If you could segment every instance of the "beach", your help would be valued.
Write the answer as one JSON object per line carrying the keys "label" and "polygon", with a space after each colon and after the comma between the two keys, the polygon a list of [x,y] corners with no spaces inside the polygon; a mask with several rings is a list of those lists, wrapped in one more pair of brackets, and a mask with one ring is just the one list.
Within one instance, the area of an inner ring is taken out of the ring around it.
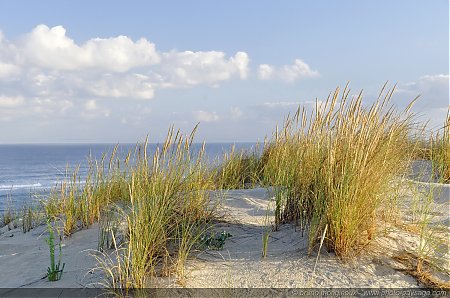
{"label": "beach", "polygon": [[[186,264],[186,275],[181,283],[176,275],[155,278],[154,287],[219,288],[420,288],[425,286],[405,272],[406,266],[393,258],[405,252],[413,252],[418,244],[419,236],[391,223],[379,228],[377,239],[366,248],[363,254],[350,261],[342,261],[324,248],[314,250],[308,255],[307,243],[308,239],[306,230],[303,234],[299,227],[292,224],[282,224],[277,231],[270,230],[267,252],[267,256],[262,259],[262,237],[268,224],[266,214],[273,212],[273,205],[269,204],[273,196],[270,189],[261,188],[239,190],[230,190],[216,197],[219,202],[220,220],[213,227],[214,231],[225,231],[232,235],[225,242],[222,250],[206,250],[193,252]],[[97,262],[95,255],[100,256],[97,251],[98,237],[98,223],[75,233],[70,237],[62,240],[62,260],[65,264],[64,272],[60,281],[50,282],[46,279],[46,269],[49,264],[49,256],[48,245],[45,240],[48,236],[47,226],[43,225],[36,227],[26,234],[19,228],[9,230],[7,226],[0,230],[0,266],[2,270],[0,281],[1,288],[101,288],[105,286],[105,274],[100,270],[95,270]],[[448,223],[449,217],[448,185],[441,185],[443,196],[436,198],[435,224]],[[440,278],[448,280],[448,275],[440,274]],[[447,253],[441,257],[449,260],[448,247]],[[407,215],[405,208],[401,213]]]}

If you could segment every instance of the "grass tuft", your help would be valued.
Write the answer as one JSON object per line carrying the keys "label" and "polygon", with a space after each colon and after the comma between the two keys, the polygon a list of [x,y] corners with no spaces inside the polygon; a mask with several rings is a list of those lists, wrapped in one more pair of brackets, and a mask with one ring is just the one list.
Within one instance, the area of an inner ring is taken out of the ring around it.
{"label": "grass tuft", "polygon": [[[190,134],[185,136],[171,128],[164,143],[150,156],[147,149],[147,140],[135,148],[132,163],[130,153],[124,162],[114,161],[109,163],[107,178],[100,171],[104,166],[97,167],[92,174],[93,179],[89,178],[80,196],[72,196],[86,205],[86,211],[81,212],[77,219],[83,221],[83,216],[90,220],[102,219],[99,229],[99,248],[105,252],[112,244],[115,251],[112,256],[99,263],[108,277],[108,286],[125,290],[129,289],[149,287],[154,277],[173,272],[178,274],[179,280],[183,284],[185,263],[191,251],[209,226],[213,213],[210,202],[210,190],[215,188],[215,175],[204,161],[204,144],[200,151],[195,153],[191,148],[196,128]],[[108,211],[103,207],[119,201],[122,205],[120,215],[114,207]],[[123,218],[125,228],[118,228],[117,218]],[[127,169],[124,173],[119,170],[119,164],[125,164]],[[100,211],[92,214],[92,206]],[[123,244],[117,244],[119,238]],[[126,195],[123,189],[127,189]]]}
{"label": "grass tuft", "polygon": [[217,169],[216,179],[217,187],[220,189],[238,189],[255,187],[257,185],[261,184],[262,179],[263,165],[258,153],[258,146],[251,152],[243,150],[237,151],[236,150],[234,145],[229,153],[224,153],[222,162]]}
{"label": "grass tuft", "polygon": [[450,183],[450,107],[449,107],[444,125],[436,134],[435,136],[431,138],[431,150],[430,148],[432,165],[438,179],[442,179],[444,183]]}
{"label": "grass tuft", "polygon": [[310,251],[319,245],[324,229],[328,227],[325,244],[340,257],[348,257],[358,253],[373,236],[375,221],[380,208],[392,190],[391,182],[394,177],[405,174],[411,156],[409,137],[414,116],[410,111],[413,101],[404,111],[397,111],[390,101],[394,88],[387,90],[385,85],[380,93],[378,99],[365,109],[363,105],[363,93],[350,99],[348,86],[341,92],[338,87],[325,102],[316,101],[316,106],[310,114],[304,109],[299,108],[293,117],[288,116],[281,131],[276,130],[273,140],[266,147],[263,154],[264,166],[264,177],[266,184],[273,185],[278,189],[276,193],[276,223],[295,221],[309,227]]}

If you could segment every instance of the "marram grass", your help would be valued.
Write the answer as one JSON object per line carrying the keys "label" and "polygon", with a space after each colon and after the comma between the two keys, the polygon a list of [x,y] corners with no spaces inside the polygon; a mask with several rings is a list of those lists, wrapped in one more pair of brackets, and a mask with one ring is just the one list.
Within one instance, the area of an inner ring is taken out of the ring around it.
{"label": "marram grass", "polygon": [[[117,251],[113,262],[101,262],[112,266],[104,269],[108,277],[108,286],[123,288],[140,288],[150,286],[153,277],[163,272],[176,273],[183,280],[184,265],[194,245],[208,227],[213,214],[209,196],[211,190],[216,188],[216,172],[211,170],[204,160],[204,144],[200,151],[194,154],[192,147],[196,127],[191,134],[185,136],[171,128],[164,143],[158,147],[152,156],[148,155],[147,140],[128,153],[123,161],[116,156],[117,146],[112,152],[108,161],[105,154],[99,162],[90,160],[90,169],[85,181],[81,184],[77,168],[54,190],[45,207],[47,215],[62,222],[64,234],[68,237],[79,228],[87,227],[102,218],[110,216],[107,211],[120,209],[125,226],[125,235],[105,235],[105,233],[115,234],[120,229],[106,225],[105,231],[100,231],[99,235],[106,241],[100,248],[110,246],[112,241]],[[123,240],[120,246],[116,241],[119,236]],[[114,204],[118,208],[110,208]]]}
{"label": "marram grass", "polygon": [[277,188],[276,205],[276,223],[295,221],[309,227],[310,250],[318,245],[324,229],[328,227],[325,239],[326,246],[342,257],[351,256],[358,252],[373,236],[375,222],[379,209],[386,199],[394,178],[405,173],[411,153],[408,137],[411,130],[413,115],[410,111],[412,103],[403,111],[398,111],[389,103],[394,90],[387,90],[384,86],[377,100],[368,107],[364,108],[362,91],[358,96],[350,98],[347,86],[342,92],[338,89],[327,98],[326,102],[317,102],[315,108],[310,115],[303,109],[299,109],[293,117],[288,117],[282,129],[277,131],[263,154],[264,164],[264,176],[267,184],[273,185]]}
{"label": "marram grass", "polygon": [[[341,257],[349,257],[358,253],[374,236],[374,227],[391,192],[395,190],[394,178],[405,174],[414,151],[411,142],[414,115],[410,111],[413,102],[404,110],[396,110],[390,99],[395,89],[388,90],[384,86],[378,98],[369,106],[363,105],[363,93],[351,98],[347,86],[342,92],[337,88],[325,102],[317,102],[311,113],[300,107],[295,115],[287,117],[281,130],[277,129],[272,139],[264,145],[263,155],[233,150],[225,154],[223,162],[213,170],[204,160],[204,147],[194,155],[192,148],[195,131],[185,136],[170,129],[165,142],[152,156],[148,156],[147,141],[139,145],[122,160],[116,156],[117,146],[107,160],[105,154],[99,162],[91,160],[89,173],[81,188],[77,170],[56,189],[46,205],[47,214],[62,221],[66,235],[100,220],[105,214],[106,207],[114,205],[122,211],[125,229],[108,228],[111,238],[100,233],[109,247],[112,241],[115,251],[110,259],[104,259],[101,266],[107,276],[107,286],[126,289],[152,286],[154,276],[176,273],[183,282],[185,263],[191,251],[207,229],[213,214],[209,195],[211,191],[260,185],[273,186],[275,193],[275,225],[293,221],[309,232],[310,251],[323,243]],[[434,148],[444,148],[436,145],[448,143],[435,141]],[[448,138],[448,130],[442,139]],[[116,235],[120,229],[124,235]],[[267,251],[267,245],[263,251],[264,256]]]}
{"label": "marram grass", "polygon": [[444,183],[450,183],[450,106],[447,112],[447,116],[444,124],[442,128],[437,132],[435,136],[431,138],[431,147],[430,152],[432,165],[438,177],[436,178],[443,180]]}
{"label": "marram grass", "polygon": [[252,152],[242,150],[237,152],[234,145],[229,153],[225,152],[223,155],[223,159],[216,170],[216,184],[219,189],[237,189],[253,187],[257,185],[261,184],[263,163],[258,154],[258,147]]}

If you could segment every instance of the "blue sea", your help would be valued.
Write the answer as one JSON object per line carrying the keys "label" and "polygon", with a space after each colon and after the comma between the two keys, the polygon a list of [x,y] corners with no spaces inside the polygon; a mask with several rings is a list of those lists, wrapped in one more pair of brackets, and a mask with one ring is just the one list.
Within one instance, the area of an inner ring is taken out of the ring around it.
{"label": "blue sea", "polygon": [[[21,145],[0,145],[0,214],[10,203],[19,209],[25,202],[36,202],[47,198],[52,188],[54,187],[66,177],[66,171],[72,172],[75,167],[79,166],[79,173],[82,182],[86,176],[88,169],[88,160],[90,155],[94,159],[100,160],[103,154],[109,155],[116,144],[29,144]],[[217,158],[221,157],[223,153],[229,151],[234,144],[237,150],[255,148],[256,143],[210,143],[205,146],[206,158],[212,163],[217,162]],[[118,156],[125,157],[129,150],[135,148],[136,144],[123,144],[118,147]],[[149,155],[153,153],[158,144],[148,144]],[[202,144],[193,144],[193,151],[200,149]]]}

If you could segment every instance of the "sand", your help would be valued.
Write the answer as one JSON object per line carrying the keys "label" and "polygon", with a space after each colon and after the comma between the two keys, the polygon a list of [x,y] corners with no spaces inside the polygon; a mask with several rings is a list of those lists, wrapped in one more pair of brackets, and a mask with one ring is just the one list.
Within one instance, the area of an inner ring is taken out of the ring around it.
{"label": "sand", "polygon": [[[242,287],[283,288],[295,287],[300,288],[310,287],[319,288],[350,288],[373,287],[409,288],[421,286],[414,278],[395,269],[400,267],[393,262],[389,262],[375,252],[375,248],[386,248],[381,246],[376,246],[364,257],[360,257],[353,261],[345,263],[341,261],[333,254],[322,249],[315,269],[317,250],[309,257],[307,249],[307,235],[302,233],[299,229],[289,224],[282,225],[278,231],[274,231],[270,234],[267,257],[262,259],[262,237],[265,227],[265,216],[268,202],[271,197],[264,188],[250,190],[232,190],[223,198],[224,208],[229,215],[227,222],[220,224],[215,228],[219,231],[224,230],[234,235],[225,244],[223,251],[207,251],[199,254],[196,259],[188,263],[188,277],[186,283],[187,287],[225,287],[238,288]],[[409,241],[417,241],[409,234],[398,243],[397,247],[390,247],[392,256],[404,249],[403,245],[410,245]],[[395,238],[401,231],[392,229],[383,239]],[[391,242],[381,243],[390,246]]]}
{"label": "sand", "polygon": [[[262,236],[267,224],[266,214],[272,195],[269,190],[262,188],[244,190],[230,190],[220,198],[221,202],[220,212],[225,215],[224,220],[216,225],[214,230],[218,232],[225,230],[233,236],[225,241],[224,249],[220,251],[209,250],[195,253],[186,264],[186,278],[183,286],[195,288],[239,288],[243,287],[282,288],[303,288],[307,287],[322,288],[359,288],[363,287],[386,288],[416,288],[421,286],[415,278],[402,271],[402,264],[395,261],[392,257],[406,251],[414,250],[418,246],[419,237],[391,223],[379,228],[379,237],[367,249],[367,253],[351,262],[342,262],[333,254],[322,248],[317,262],[317,249],[309,256],[307,252],[308,235],[291,224],[282,225],[278,230],[270,233],[267,255],[266,259],[262,259]],[[49,250],[45,240],[48,236],[46,225],[35,228],[25,234],[18,228],[10,230],[6,226],[0,230],[0,288],[66,288],[99,287],[104,277],[101,272],[92,270],[96,265],[96,261],[92,254],[97,248],[98,226],[94,225],[88,229],[82,230],[63,240],[62,259],[65,264],[65,269],[61,280],[51,283],[45,278],[49,260]],[[440,189],[435,198],[434,224],[449,224],[449,193],[450,185],[434,185]],[[180,286],[176,277],[162,279],[158,282],[162,286]],[[441,257],[445,260],[449,261],[448,248]],[[425,188],[434,186],[427,182],[420,182]],[[406,186],[405,196],[410,195]]]}
{"label": "sand", "polygon": [[[49,282],[46,277],[47,268],[50,264],[49,253],[49,247],[45,240],[48,238],[47,226],[41,225],[24,234],[20,228],[13,229],[0,235],[0,286],[3,288],[19,288],[23,287],[40,288],[54,287],[67,288],[77,288],[89,286],[93,286],[101,280],[100,274],[93,274],[89,273],[91,269],[95,267],[96,261],[91,255],[93,250],[97,249],[98,228],[96,224],[86,230],[82,230],[63,240],[62,245],[62,260],[65,264],[65,267],[62,279],[56,282]],[[56,256],[58,256],[58,248],[55,249]]]}

